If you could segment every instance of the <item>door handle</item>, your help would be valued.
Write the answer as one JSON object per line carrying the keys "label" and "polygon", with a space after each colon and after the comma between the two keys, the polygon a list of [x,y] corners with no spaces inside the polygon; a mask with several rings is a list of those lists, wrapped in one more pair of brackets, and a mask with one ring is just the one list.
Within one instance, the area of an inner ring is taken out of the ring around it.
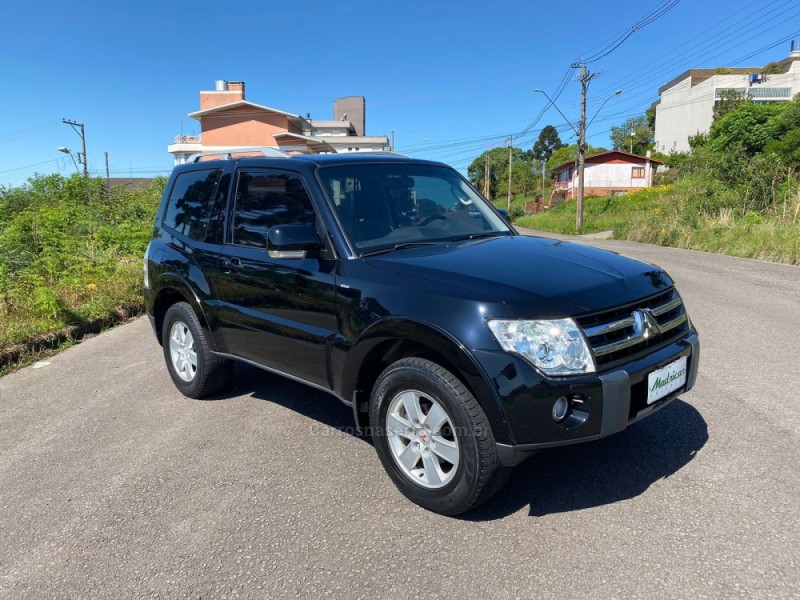
{"label": "door handle", "polygon": [[221,262],[222,264],[222,270],[225,272],[230,272],[239,270],[242,266],[241,262],[239,258],[223,258]]}

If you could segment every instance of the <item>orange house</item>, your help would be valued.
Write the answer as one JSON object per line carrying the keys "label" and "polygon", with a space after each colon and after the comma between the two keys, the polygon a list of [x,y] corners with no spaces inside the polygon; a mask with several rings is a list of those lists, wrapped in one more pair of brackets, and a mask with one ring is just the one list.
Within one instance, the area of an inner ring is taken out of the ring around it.
{"label": "orange house", "polygon": [[[200,135],[178,135],[167,151],[173,154],[175,164],[182,164],[193,154],[201,152],[229,151],[243,148],[262,147],[276,147],[291,153],[330,153],[351,150],[388,150],[388,138],[384,136],[371,136],[355,135],[357,127],[344,118],[338,119],[342,126],[338,135],[329,135],[329,121],[320,122],[320,129],[314,128],[314,122],[308,118],[245,100],[245,82],[229,82],[222,80],[216,82],[215,91],[200,91],[200,109],[187,115],[200,121]],[[362,108],[365,100],[359,97],[349,97],[338,101],[360,98]],[[360,126],[363,132],[363,107]]]}

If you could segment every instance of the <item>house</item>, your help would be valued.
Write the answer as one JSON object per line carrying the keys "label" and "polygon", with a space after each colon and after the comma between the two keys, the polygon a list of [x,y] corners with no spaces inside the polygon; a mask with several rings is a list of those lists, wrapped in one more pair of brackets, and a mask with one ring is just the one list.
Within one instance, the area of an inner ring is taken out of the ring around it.
{"label": "house", "polygon": [[[656,111],[655,126],[655,149],[661,153],[684,152],[690,150],[688,139],[699,133],[707,133],[712,123],[714,106],[728,93],[737,93],[756,103],[789,102],[800,90],[800,49],[792,42],[789,57],[779,62],[770,64],[770,69],[755,67],[743,67],[720,69],[690,69],[668,82],[659,89],[660,98],[654,105]],[[767,69],[769,74],[763,73]]]}
{"label": "house", "polygon": [[[663,163],[649,156],[642,156],[618,150],[601,153],[585,158],[584,183],[585,196],[598,196],[621,195],[635,190],[652,186],[655,169]],[[555,180],[550,202],[573,199],[577,197],[578,184],[577,161],[570,161],[555,168]]]}
{"label": "house", "polygon": [[390,150],[388,136],[365,136],[366,103],[364,97],[354,96],[337,99],[334,104],[334,119],[330,121],[312,121],[309,114],[305,117],[275,108],[245,100],[245,83],[217,80],[214,91],[200,91],[200,109],[187,115],[200,121],[200,135],[177,135],[167,151],[173,155],[175,164],[182,164],[193,154],[200,152],[223,151],[255,147],[275,147],[291,153],[333,153]]}

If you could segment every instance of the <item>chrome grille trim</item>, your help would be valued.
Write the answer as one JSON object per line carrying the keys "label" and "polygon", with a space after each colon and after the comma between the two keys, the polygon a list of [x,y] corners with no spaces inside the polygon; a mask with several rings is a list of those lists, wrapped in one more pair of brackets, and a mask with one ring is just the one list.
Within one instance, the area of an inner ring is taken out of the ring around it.
{"label": "chrome grille trim", "polygon": [[645,336],[630,336],[625,339],[605,345],[593,348],[595,356],[601,356],[636,345],[646,340]]}
{"label": "chrome grille trim", "polygon": [[682,305],[681,298],[676,296],[673,300],[663,305],[651,309],[652,315],[659,316],[668,312]]}
{"label": "chrome grille trim", "polygon": [[687,316],[685,312],[676,318],[660,326],[661,332],[665,333],[677,327],[687,321]]}
{"label": "chrome grille trim", "polygon": [[[608,322],[603,322],[603,315],[585,318],[586,325],[582,329],[599,365],[616,361],[644,350],[652,345],[667,341],[676,334],[672,332],[687,322],[688,318],[679,295],[674,289],[648,300],[643,300],[639,305],[633,304],[626,308],[611,309],[604,314]],[[627,350],[627,355],[612,357],[614,353]],[[630,310],[630,316],[624,316],[626,310]]]}
{"label": "chrome grille trim", "polygon": [[584,334],[589,338],[605,334],[634,325],[634,320],[631,316],[614,322],[584,329]]}

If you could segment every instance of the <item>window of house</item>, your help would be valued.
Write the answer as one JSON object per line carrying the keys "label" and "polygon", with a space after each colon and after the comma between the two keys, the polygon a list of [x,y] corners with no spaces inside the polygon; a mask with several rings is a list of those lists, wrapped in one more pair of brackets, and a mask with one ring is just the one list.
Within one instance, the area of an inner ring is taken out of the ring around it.
{"label": "window of house", "polygon": [[636,179],[645,177],[645,168],[643,167],[632,167],[632,178]]}
{"label": "window of house", "polygon": [[314,224],[316,216],[309,196],[300,178],[295,174],[273,170],[251,170],[239,172],[236,192],[233,219],[233,243],[238,245],[265,248],[269,229],[274,226],[297,223]]}
{"label": "window of house", "polygon": [[200,170],[183,173],[177,176],[170,195],[163,221],[164,225],[183,235],[198,241],[205,241],[208,232],[209,222],[222,171],[218,169],[212,170]]}

